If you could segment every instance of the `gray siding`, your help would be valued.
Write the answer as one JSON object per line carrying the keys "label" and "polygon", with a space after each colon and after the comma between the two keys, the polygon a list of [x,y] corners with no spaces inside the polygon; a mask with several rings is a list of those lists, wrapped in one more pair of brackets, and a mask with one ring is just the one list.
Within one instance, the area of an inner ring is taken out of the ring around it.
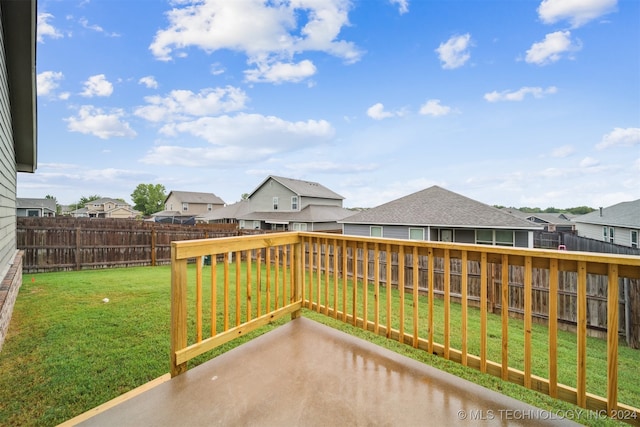
{"label": "gray siding", "polygon": [[291,211],[291,197],[296,195],[293,192],[276,181],[272,179],[270,179],[257,191],[252,195],[250,201],[252,210],[258,212],[266,212],[273,211],[273,197],[278,197],[278,212],[282,212]]}
{"label": "gray siding", "polygon": [[525,231],[516,231],[514,237],[515,241],[514,243],[516,247],[528,247],[529,243],[529,232]]}
{"label": "gray siding", "polygon": [[[3,30],[0,30],[0,76],[0,155],[1,159],[0,166],[0,271],[2,276],[12,261],[16,251],[16,196],[17,174],[15,163],[15,153],[14,149],[9,96],[7,84],[7,74]],[[0,27],[2,22],[0,18]]]}
{"label": "gray siding", "polygon": [[[605,240],[603,230],[605,226],[600,224],[576,223],[576,229],[579,236],[601,241],[606,241],[606,242],[631,247],[631,231],[634,230],[640,232],[640,230],[623,227],[614,227],[614,240],[612,243],[608,238]],[[608,229],[611,226],[607,226]]]}
{"label": "gray siding", "polygon": [[309,205],[332,206],[342,207],[342,200],[338,199],[317,198],[307,197],[303,196],[300,207],[301,209]]}
{"label": "gray siding", "polygon": [[[433,227],[429,228],[416,226],[411,227],[403,225],[386,225],[382,226],[384,238],[403,239],[409,239],[409,229],[418,229],[422,228],[424,230],[425,240],[439,241],[439,237],[440,229]],[[362,236],[370,236],[370,231],[371,225],[367,224],[343,224],[343,234],[347,235]],[[475,244],[475,229],[453,229],[453,241],[456,243],[466,243]],[[515,231],[515,247],[529,247],[529,231]]]}

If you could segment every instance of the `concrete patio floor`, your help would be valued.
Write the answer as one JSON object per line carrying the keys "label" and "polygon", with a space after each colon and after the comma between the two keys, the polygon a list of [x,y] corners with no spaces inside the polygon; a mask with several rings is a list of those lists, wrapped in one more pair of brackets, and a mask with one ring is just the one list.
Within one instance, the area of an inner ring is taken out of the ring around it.
{"label": "concrete patio floor", "polygon": [[512,426],[577,425],[571,421],[505,396],[357,338],[304,318],[299,318],[123,402],[78,423],[82,426],[344,426],[508,425]]}

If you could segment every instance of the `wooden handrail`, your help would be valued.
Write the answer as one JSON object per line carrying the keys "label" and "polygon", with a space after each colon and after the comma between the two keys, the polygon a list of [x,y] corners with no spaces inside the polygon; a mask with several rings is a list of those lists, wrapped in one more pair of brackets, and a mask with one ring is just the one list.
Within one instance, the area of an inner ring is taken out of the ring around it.
{"label": "wooden handrail", "polygon": [[[174,242],[172,246],[172,281],[171,376],[185,372],[189,360],[224,343],[286,315],[298,317],[304,307],[504,379],[595,411],[604,411],[614,417],[624,411],[640,420],[640,409],[619,402],[618,355],[619,280],[640,280],[640,256],[617,255],[363,237],[304,232],[274,234]],[[607,379],[606,396],[599,396],[587,390],[587,284],[591,277],[603,277],[607,284],[607,336]],[[561,384],[558,378],[558,320],[560,287],[559,276],[570,273],[576,282],[576,387]],[[532,345],[534,292],[546,291],[547,304],[548,356],[548,372],[545,377],[533,373],[532,365],[541,352]],[[521,316],[524,333],[522,370],[509,365],[509,342],[514,336],[508,325],[514,314],[512,290],[523,293]],[[500,358],[491,361],[488,332],[490,313],[498,305],[500,310]],[[459,303],[461,311],[461,331],[454,333],[451,326],[453,309]],[[210,287],[204,286],[203,259],[211,259]],[[470,303],[479,304],[479,320],[470,320]],[[436,316],[434,299],[441,294],[443,317]],[[522,272],[522,284],[514,285],[513,267]],[[467,330],[478,323],[479,337],[470,337]],[[469,338],[477,339],[480,345],[472,350]],[[223,274],[216,274],[221,257]],[[480,295],[470,299],[472,289]],[[193,313],[188,313],[189,304],[193,304]]]}

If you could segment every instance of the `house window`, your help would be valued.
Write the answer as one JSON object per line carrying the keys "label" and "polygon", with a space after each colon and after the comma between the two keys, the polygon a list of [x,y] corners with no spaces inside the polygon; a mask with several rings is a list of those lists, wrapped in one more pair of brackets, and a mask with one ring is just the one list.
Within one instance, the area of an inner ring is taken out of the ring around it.
{"label": "house window", "polygon": [[424,229],[420,228],[409,228],[409,239],[412,240],[424,240]]}
{"label": "house window", "polygon": [[188,211],[188,204],[187,202],[183,202],[182,205],[182,210],[184,211]]}
{"label": "house window", "polygon": [[638,234],[639,234],[637,230],[631,230],[631,247],[634,248],[638,248]]}
{"label": "house window", "polygon": [[453,240],[453,230],[447,229],[442,229],[440,233],[440,241],[445,242],[452,242]]}
{"label": "house window", "polygon": [[260,221],[258,220],[254,220],[253,223],[253,229],[260,229],[261,225]]}
{"label": "house window", "polygon": [[603,226],[603,231],[604,241],[607,242],[614,243],[614,227]]}
{"label": "house window", "polygon": [[373,237],[383,237],[383,230],[382,226],[371,226],[370,229],[370,236]]}
{"label": "house window", "polygon": [[279,203],[278,197],[273,197],[273,210],[278,210],[278,201]]}
{"label": "house window", "polygon": [[510,230],[495,230],[495,244],[499,246],[514,246],[514,232]]}
{"label": "house window", "polygon": [[212,211],[212,204],[207,204],[207,209],[208,211]]}
{"label": "house window", "polygon": [[291,210],[297,211],[298,209],[298,196],[292,196],[291,199]]}
{"label": "house window", "polygon": [[39,217],[40,215],[40,211],[38,210],[27,210],[27,216],[30,217]]}
{"label": "house window", "polygon": [[491,230],[476,230],[476,244],[482,244],[493,245],[493,231]]}
{"label": "house window", "polygon": [[244,229],[245,227],[245,220],[239,220],[239,227],[240,229]]}
{"label": "house window", "polygon": [[307,223],[293,223],[292,226],[293,231],[307,231]]}

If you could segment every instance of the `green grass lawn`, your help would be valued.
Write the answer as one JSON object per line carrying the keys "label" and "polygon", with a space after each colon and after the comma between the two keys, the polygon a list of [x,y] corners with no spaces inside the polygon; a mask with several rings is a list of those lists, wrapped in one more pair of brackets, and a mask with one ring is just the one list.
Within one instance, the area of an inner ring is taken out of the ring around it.
{"label": "green grass lawn", "polygon": [[[8,335],[0,356],[0,425],[52,426],[82,413],[162,375],[169,371],[170,267],[164,266],[26,275],[16,303]],[[304,316],[339,329],[508,395],[548,410],[568,410],[576,407],[488,375],[353,327],[311,311],[305,310]],[[621,347],[620,352],[620,401],[640,407],[640,384],[635,380],[640,360],[640,351]],[[589,368],[605,363],[601,356],[606,356],[606,346],[603,341],[590,339],[588,345],[590,357]],[[276,323],[241,338],[198,358],[191,366],[276,327]],[[517,361],[518,322],[514,321],[509,333],[514,341],[512,360]],[[559,339],[563,347],[575,348],[575,336],[561,333]],[[452,331],[459,329],[459,306],[452,304]],[[568,363],[567,383],[575,376],[575,355]],[[603,419],[581,420],[589,425],[602,425]],[[600,382],[589,376],[588,392]],[[533,335],[542,337],[544,328],[536,325]],[[489,330],[490,343],[494,332],[492,319]],[[492,361],[500,358],[489,353]],[[436,311],[442,305],[436,299]],[[473,328],[477,322],[470,321],[469,327]],[[545,345],[542,338],[535,345]],[[489,344],[490,352],[496,344]]]}

